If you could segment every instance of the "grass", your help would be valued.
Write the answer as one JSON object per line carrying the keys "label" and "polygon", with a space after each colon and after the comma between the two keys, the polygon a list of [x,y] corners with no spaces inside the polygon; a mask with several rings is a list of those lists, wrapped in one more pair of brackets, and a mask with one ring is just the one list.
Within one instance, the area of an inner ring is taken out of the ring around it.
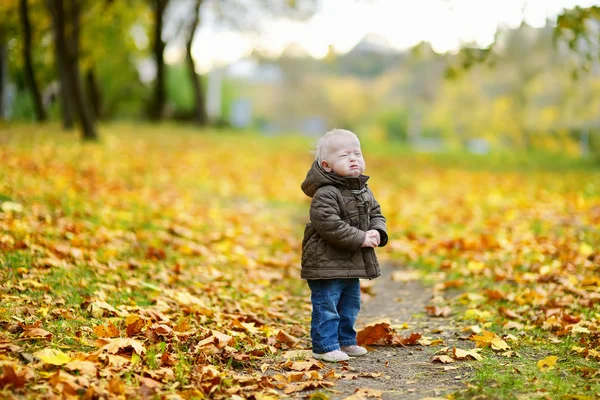
{"label": "grass", "polygon": [[[514,346],[514,351],[520,356],[509,358],[487,352],[483,360],[474,365],[473,376],[469,383],[469,388],[453,395],[454,399],[471,399],[476,397],[482,399],[508,399],[519,398],[536,393],[551,398],[593,398],[600,395],[600,376],[598,376],[598,362],[583,360],[570,349],[571,344],[568,340],[554,345],[542,344],[532,341],[526,345]],[[537,364],[541,360],[550,355],[559,357],[556,366],[546,371],[541,371]]]}

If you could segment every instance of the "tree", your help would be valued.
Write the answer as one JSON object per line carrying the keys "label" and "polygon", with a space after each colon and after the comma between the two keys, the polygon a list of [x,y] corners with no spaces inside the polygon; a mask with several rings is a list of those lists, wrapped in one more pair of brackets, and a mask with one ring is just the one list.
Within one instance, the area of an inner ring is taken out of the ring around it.
{"label": "tree", "polygon": [[95,123],[83,93],[79,62],[80,13],[83,0],[47,0],[47,5],[51,15],[54,34],[54,38],[58,60],[62,65],[66,79],[63,80],[66,97],[72,102],[76,117],[81,125],[83,138],[85,140],[98,140]]}
{"label": "tree", "polygon": [[194,112],[194,119],[197,124],[202,126],[208,124],[208,118],[206,108],[206,100],[202,86],[202,82],[196,71],[195,61],[192,56],[192,46],[196,31],[200,23],[200,8],[204,0],[195,0],[192,22],[189,29],[188,37],[186,41],[186,61],[187,61],[194,94],[195,105]]}
{"label": "tree", "polygon": [[1,25],[0,28],[0,119],[4,118],[6,105],[5,102],[5,95],[7,83],[8,70],[8,46],[4,39],[3,30]]}
{"label": "tree", "polygon": [[583,56],[580,62],[579,68],[573,71],[574,78],[578,78],[579,70],[585,71],[589,71],[594,63],[600,61],[600,6],[595,6],[584,8],[578,6],[572,9],[565,9],[562,13],[558,15],[553,37],[555,44],[566,41],[570,49]]}
{"label": "tree", "polygon": [[154,120],[158,120],[162,119],[164,111],[166,99],[165,93],[165,73],[164,52],[166,44],[162,36],[163,30],[163,23],[164,13],[169,0],[151,0],[151,5],[154,16],[153,43],[153,53],[156,64],[156,80],[154,86],[154,93],[150,108],[150,119]]}
{"label": "tree", "polygon": [[45,110],[44,109],[37,81],[35,77],[31,53],[32,33],[31,24],[29,19],[28,2],[27,0],[20,0],[19,6],[20,18],[22,26],[23,42],[23,56],[26,79],[26,81],[32,96],[37,120],[41,122],[45,121],[47,119]]}
{"label": "tree", "polygon": [[[192,54],[194,38],[203,21],[201,17],[203,12],[212,13],[215,17],[215,24],[221,27],[226,27],[245,32],[258,32],[265,21],[269,19],[280,18],[304,19],[314,14],[315,10],[316,0],[259,0],[250,2],[243,0],[152,0],[155,21],[154,38],[154,57],[157,63],[156,68],[157,74],[154,90],[154,97],[150,111],[152,119],[160,119],[166,102],[164,87],[164,60],[162,54],[165,48],[165,37],[170,36],[165,34],[165,15],[171,12],[175,15],[174,22],[185,29],[175,28],[176,33],[166,40],[178,40],[180,35],[184,35],[186,48],[186,61],[190,74],[195,99],[194,120],[201,125],[206,124],[208,120],[206,109],[206,101],[201,79],[196,72],[196,67]],[[166,11],[167,3],[170,10]]]}

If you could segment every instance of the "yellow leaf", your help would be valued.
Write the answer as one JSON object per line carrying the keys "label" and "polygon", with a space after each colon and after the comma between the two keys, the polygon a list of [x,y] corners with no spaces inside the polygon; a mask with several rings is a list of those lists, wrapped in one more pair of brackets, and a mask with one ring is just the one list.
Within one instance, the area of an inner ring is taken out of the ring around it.
{"label": "yellow leaf", "polygon": [[133,352],[132,355],[131,360],[131,364],[134,365],[138,364],[141,360],[141,358],[137,353]]}
{"label": "yellow leaf", "polygon": [[57,365],[63,365],[71,361],[71,358],[66,354],[59,350],[55,349],[46,348],[34,353],[33,355],[40,359],[44,362],[48,364]]}
{"label": "yellow leaf", "polygon": [[593,248],[589,245],[586,243],[581,243],[579,247],[579,252],[585,257],[586,257],[590,256],[593,252]]}
{"label": "yellow leaf", "polygon": [[557,361],[557,357],[555,356],[549,356],[537,362],[538,369],[543,372],[553,369]]}

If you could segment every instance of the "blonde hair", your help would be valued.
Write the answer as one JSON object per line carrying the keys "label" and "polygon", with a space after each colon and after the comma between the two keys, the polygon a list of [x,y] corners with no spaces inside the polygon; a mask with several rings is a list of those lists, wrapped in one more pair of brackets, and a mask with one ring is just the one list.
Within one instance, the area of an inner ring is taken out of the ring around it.
{"label": "blonde hair", "polygon": [[358,138],[356,134],[348,130],[336,128],[328,132],[317,140],[315,147],[314,153],[315,159],[319,164],[327,158],[330,143],[332,138],[336,136],[343,135],[353,135],[358,141]]}

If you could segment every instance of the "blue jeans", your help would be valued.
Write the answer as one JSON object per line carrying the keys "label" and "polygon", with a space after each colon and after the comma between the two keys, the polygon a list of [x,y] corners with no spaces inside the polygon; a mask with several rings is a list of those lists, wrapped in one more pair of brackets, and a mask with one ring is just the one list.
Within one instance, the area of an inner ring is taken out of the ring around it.
{"label": "blue jeans", "polygon": [[324,353],[340,349],[340,346],[356,345],[356,333],[354,326],[360,307],[360,285],[359,278],[341,279],[329,279],[307,280],[311,293],[312,310],[311,333],[313,352],[318,353]]}

